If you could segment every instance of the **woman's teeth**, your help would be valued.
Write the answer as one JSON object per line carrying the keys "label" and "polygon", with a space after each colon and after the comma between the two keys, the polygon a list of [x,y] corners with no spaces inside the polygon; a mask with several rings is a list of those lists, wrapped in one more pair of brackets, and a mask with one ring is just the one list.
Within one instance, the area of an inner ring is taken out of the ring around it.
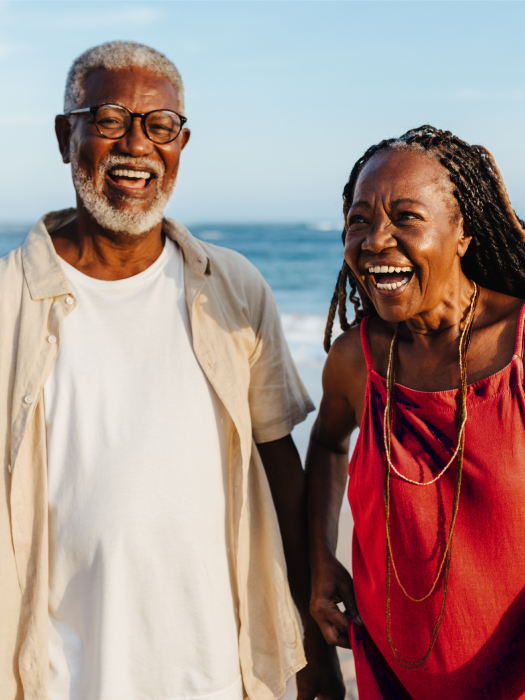
{"label": "woman's teeth", "polygon": [[403,280],[396,283],[386,284],[377,283],[377,285],[376,285],[378,289],[382,289],[393,290],[402,286],[408,282],[408,278],[404,278]]}
{"label": "woman's teeth", "polygon": [[[367,271],[372,276],[372,282],[377,289],[384,290],[395,290],[406,285],[409,281],[410,277],[413,272],[413,267],[409,266],[391,266],[384,265],[382,266],[373,266],[368,268]],[[401,273],[409,273],[408,275]]]}
{"label": "woman's teeth", "polygon": [[409,267],[404,267],[382,266],[369,267],[367,271],[371,274],[380,274],[406,272],[412,272],[413,268]]}

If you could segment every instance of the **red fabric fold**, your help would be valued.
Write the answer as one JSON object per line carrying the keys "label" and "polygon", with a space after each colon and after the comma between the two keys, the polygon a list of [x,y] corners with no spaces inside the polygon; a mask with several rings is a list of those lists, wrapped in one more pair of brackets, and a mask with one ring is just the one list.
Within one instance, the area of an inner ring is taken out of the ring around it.
{"label": "red fabric fold", "polygon": [[365,628],[361,627],[350,621],[349,626],[350,639],[355,663],[359,700],[413,700],[394,673],[373,641]]}

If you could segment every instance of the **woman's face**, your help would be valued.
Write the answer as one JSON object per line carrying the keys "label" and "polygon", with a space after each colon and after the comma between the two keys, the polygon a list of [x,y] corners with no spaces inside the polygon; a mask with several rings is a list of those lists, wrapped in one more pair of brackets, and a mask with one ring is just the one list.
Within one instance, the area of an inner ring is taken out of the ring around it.
{"label": "woman's face", "polygon": [[460,259],[466,251],[470,241],[463,229],[463,221],[447,171],[432,155],[406,150],[392,150],[377,154],[364,166],[356,184],[354,200],[346,219],[345,259],[372,301],[379,315],[387,321],[403,321],[434,308],[454,293],[461,275]]}

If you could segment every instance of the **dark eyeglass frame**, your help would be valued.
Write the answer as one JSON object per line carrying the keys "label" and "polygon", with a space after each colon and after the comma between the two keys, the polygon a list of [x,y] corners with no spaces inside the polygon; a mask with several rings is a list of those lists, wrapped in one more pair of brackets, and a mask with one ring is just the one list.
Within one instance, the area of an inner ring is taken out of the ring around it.
{"label": "dark eyeglass frame", "polygon": [[[164,145],[173,142],[181,133],[185,123],[187,122],[187,118],[173,110],[165,109],[152,110],[146,113],[134,113],[125,106],[114,103],[103,103],[99,105],[72,110],[64,116],[68,116],[86,113],[91,113],[94,118],[94,122],[98,132],[104,138],[112,140],[118,140],[125,137],[130,131],[133,125],[135,118],[141,119],[141,124],[144,135],[150,140],[158,145]],[[152,139],[147,132],[146,127],[146,117],[156,112],[168,112],[176,115],[181,121],[180,131],[172,138],[169,141],[157,142]],[[95,119],[98,109],[105,106],[114,107],[124,110],[130,115],[131,119],[128,129],[120,136],[116,137],[112,137],[102,133]]]}

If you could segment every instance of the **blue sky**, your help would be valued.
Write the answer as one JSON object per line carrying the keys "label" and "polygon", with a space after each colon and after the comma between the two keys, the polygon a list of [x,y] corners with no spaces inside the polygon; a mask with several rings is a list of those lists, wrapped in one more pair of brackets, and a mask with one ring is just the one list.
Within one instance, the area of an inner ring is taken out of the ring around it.
{"label": "blue sky", "polygon": [[179,183],[168,212],[185,222],[286,221],[336,220],[340,217],[341,191],[354,161],[373,143],[427,122],[452,131],[468,141],[485,145],[495,154],[516,208],[525,216],[525,2],[88,2],[21,2],[0,2],[0,125],[2,129],[1,221],[34,221],[47,211],[71,205],[74,201],[68,166],[62,164],[54,141],[53,116],[61,111],[64,80],[71,61],[88,47],[111,39],[128,39],[146,43],[167,54],[177,64],[185,82],[187,114],[193,137],[183,155]]}

